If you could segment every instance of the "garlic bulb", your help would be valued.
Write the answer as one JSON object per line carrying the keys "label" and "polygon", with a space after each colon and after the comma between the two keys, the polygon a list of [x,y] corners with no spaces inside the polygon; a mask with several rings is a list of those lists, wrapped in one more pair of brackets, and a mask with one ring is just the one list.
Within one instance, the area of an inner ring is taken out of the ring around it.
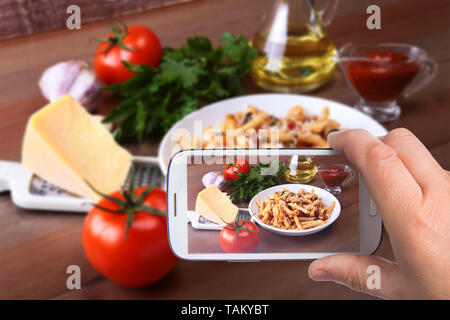
{"label": "garlic bulb", "polygon": [[215,185],[220,189],[224,186],[225,182],[224,177],[217,171],[212,171],[214,172],[210,172],[204,175],[202,179],[202,182],[205,187],[207,187],[214,184]]}
{"label": "garlic bulb", "polygon": [[42,93],[49,101],[53,101],[58,98],[66,94],[70,94],[88,110],[92,111],[101,94],[101,85],[92,69],[83,61],[72,60],[56,64],[46,69],[40,78],[39,85]]}

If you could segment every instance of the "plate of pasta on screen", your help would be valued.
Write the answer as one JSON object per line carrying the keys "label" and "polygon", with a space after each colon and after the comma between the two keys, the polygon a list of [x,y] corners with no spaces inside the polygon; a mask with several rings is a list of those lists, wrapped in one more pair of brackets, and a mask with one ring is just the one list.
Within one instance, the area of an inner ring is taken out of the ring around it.
{"label": "plate of pasta on screen", "polygon": [[328,227],[339,218],[341,207],[340,203],[335,196],[323,189],[311,185],[295,184],[285,184],[276,186],[266,189],[255,195],[249,204],[249,212],[253,219],[263,228],[276,233],[289,236],[300,236],[312,234],[320,231]]}
{"label": "plate of pasta on screen", "polygon": [[328,148],[327,139],[328,134],[333,131],[357,128],[365,129],[375,136],[383,136],[388,132],[380,123],[352,107],[331,100],[310,96],[291,94],[258,94],[242,96],[225,100],[208,105],[190,114],[174,125],[166,134],[159,147],[159,161],[162,171],[166,174],[171,157],[177,152],[184,149],[258,148]]}

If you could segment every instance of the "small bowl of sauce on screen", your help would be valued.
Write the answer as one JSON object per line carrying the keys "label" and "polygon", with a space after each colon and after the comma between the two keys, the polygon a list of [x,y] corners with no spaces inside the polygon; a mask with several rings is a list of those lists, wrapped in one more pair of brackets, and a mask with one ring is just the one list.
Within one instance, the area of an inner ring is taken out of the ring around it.
{"label": "small bowl of sauce on screen", "polygon": [[342,193],[342,187],[351,180],[355,176],[354,172],[352,168],[346,165],[340,164],[332,164],[330,165],[320,165],[318,168],[318,172],[321,179],[325,185],[325,190],[331,193],[336,195]]}

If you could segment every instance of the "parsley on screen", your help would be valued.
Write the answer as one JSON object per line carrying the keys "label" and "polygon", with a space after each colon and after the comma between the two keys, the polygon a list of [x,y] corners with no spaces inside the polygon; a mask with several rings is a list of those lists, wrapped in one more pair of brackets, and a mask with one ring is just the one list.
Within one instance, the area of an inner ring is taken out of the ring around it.
{"label": "parsley on screen", "polygon": [[187,39],[187,43],[178,49],[165,48],[161,63],[158,70],[146,65],[135,65],[123,62],[135,74],[133,78],[123,83],[110,85],[105,88],[119,95],[122,99],[119,105],[110,110],[103,122],[108,123],[117,122],[114,132],[115,137],[119,142],[141,140],[145,139],[153,143],[159,142],[172,125],[190,113],[207,104],[244,92],[240,79],[251,69],[251,63],[257,54],[256,49],[252,48],[243,36],[235,36],[230,33],[224,33],[220,39],[221,45],[214,49],[209,38],[198,36]]}
{"label": "parsley on screen", "polygon": [[251,168],[248,174],[241,173],[237,173],[238,177],[237,179],[230,181],[232,188],[228,193],[233,203],[248,203],[258,193],[270,187],[281,184],[283,176],[287,168],[282,162],[278,162],[278,171],[274,174],[262,174],[262,168],[269,168],[270,164],[260,164]]}

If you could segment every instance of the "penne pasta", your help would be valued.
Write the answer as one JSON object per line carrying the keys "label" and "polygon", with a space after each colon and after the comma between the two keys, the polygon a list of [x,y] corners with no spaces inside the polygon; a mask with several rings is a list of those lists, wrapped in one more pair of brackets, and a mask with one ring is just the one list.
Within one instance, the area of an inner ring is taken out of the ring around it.
{"label": "penne pasta", "polygon": [[304,147],[323,148],[328,147],[327,141],[327,137],[330,132],[336,130],[341,130],[340,124],[335,120],[329,118],[330,111],[328,107],[323,108],[319,115],[312,116],[308,116],[302,106],[293,106],[288,112],[286,116],[278,118],[252,105],[248,105],[246,113],[241,111],[226,114],[225,118],[218,129],[208,126],[203,131],[202,136],[196,136],[192,140],[183,135],[178,138],[177,143],[181,149],[220,148],[218,147],[235,148],[291,148]]}
{"label": "penne pasta", "polygon": [[309,193],[302,189],[295,193],[284,188],[282,191],[276,191],[272,196],[262,201],[257,199],[256,203],[259,209],[258,216],[262,222],[277,228],[289,230],[304,230],[317,227],[326,223],[331,216],[335,206],[334,200],[328,208],[319,196],[315,193],[313,188]]}

